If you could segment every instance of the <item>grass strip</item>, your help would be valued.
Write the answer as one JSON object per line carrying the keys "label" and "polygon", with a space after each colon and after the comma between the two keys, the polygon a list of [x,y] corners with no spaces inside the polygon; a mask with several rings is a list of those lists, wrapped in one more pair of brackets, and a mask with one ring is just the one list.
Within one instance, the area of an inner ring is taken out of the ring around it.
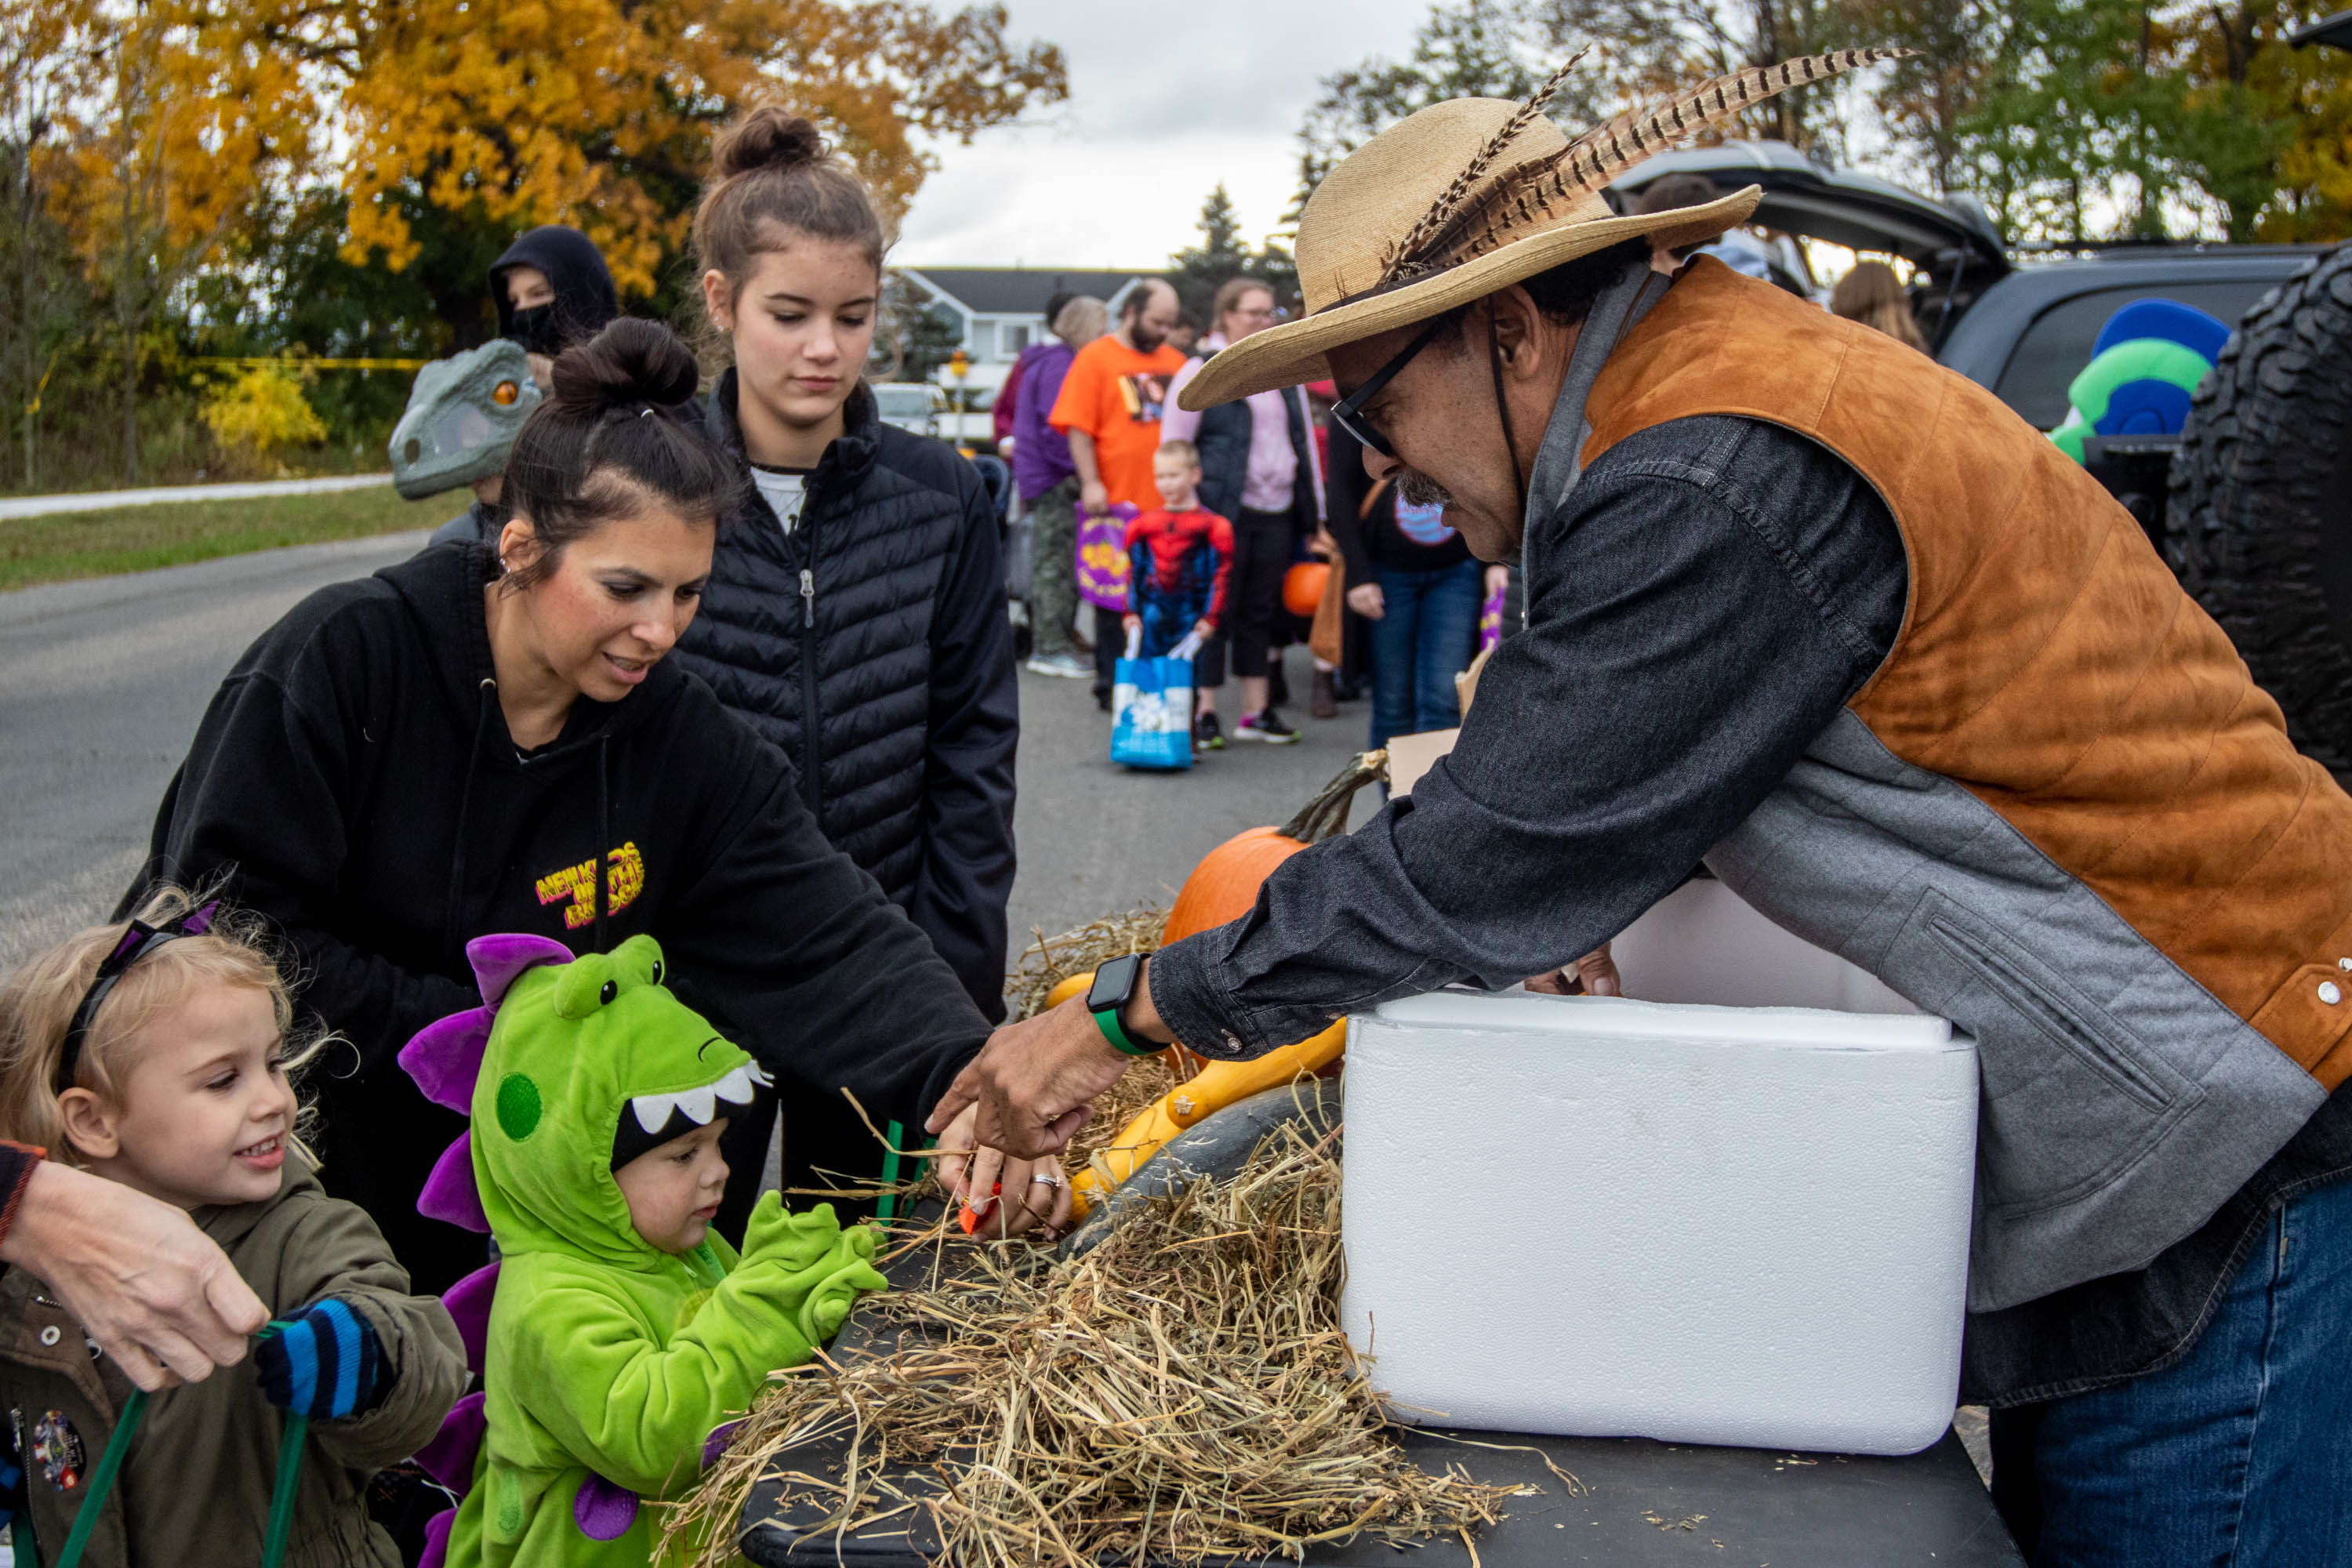
{"label": "grass strip", "polygon": [[403,501],[388,482],[380,487],[247,499],[161,503],[0,521],[0,592],[50,583],[137,572],[285,546],[372,536],[438,525],[463,511],[469,499],[462,490],[416,502]]}

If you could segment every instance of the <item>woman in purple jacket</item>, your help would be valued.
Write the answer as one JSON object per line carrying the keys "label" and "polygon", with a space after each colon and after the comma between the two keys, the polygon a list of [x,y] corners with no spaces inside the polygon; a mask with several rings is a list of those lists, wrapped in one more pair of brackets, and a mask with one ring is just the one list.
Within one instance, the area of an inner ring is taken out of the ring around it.
{"label": "woman in purple jacket", "polygon": [[1104,334],[1108,323],[1107,306],[1099,300],[1081,295],[1064,305],[1050,323],[1056,341],[1045,344],[1033,356],[1018,387],[1014,418],[1013,468],[1016,487],[1032,517],[1032,579],[1029,604],[1034,648],[1027,668],[1039,674],[1093,679],[1095,666],[1074,654],[1071,635],[1077,603],[1075,562],[1078,482],[1066,437],[1046,422],[1076,350]]}

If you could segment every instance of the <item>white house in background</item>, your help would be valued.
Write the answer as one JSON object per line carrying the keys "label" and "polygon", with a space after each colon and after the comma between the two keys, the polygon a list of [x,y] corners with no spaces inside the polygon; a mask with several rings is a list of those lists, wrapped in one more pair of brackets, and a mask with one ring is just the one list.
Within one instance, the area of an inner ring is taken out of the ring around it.
{"label": "white house in background", "polygon": [[[972,406],[986,407],[1023,350],[1046,334],[1045,305],[1051,295],[1064,290],[1102,298],[1115,321],[1127,295],[1153,269],[1090,269],[1043,267],[1024,268],[898,267],[893,269],[925,293],[931,312],[961,330],[961,343],[971,364],[963,384],[973,393]],[[953,384],[944,370],[935,378],[944,384]]]}

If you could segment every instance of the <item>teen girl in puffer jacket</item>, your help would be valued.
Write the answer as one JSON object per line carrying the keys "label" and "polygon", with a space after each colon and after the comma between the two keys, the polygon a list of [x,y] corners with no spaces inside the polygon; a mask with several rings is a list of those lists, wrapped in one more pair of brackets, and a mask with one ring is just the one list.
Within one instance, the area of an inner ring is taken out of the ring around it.
{"label": "teen girl in puffer jacket", "polygon": [[[1003,1019],[1008,901],[1014,873],[1013,826],[1017,700],[997,518],[977,471],[950,447],[881,422],[863,381],[882,293],[883,229],[865,190],[804,121],[769,107],[723,134],[694,230],[706,310],[735,361],[709,397],[706,431],[744,466],[744,501],[719,542],[701,613],[679,641],[678,659],[789,758],[817,825],[915,922],[992,1022]],[[823,1101],[780,1084],[788,1186],[817,1169],[865,1171],[876,1163],[871,1140],[832,1122],[803,1124],[798,1110]]]}

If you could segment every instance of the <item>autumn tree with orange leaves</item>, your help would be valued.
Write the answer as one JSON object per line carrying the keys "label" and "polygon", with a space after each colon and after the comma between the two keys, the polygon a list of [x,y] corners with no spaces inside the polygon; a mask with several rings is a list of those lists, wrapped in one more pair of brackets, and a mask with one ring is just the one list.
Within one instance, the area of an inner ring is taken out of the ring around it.
{"label": "autumn tree with orange leaves", "polygon": [[[353,342],[302,347],[334,352],[446,352],[481,330],[482,264],[519,231],[551,221],[579,226],[604,250],[623,295],[641,308],[666,302],[717,127],[756,102],[778,100],[815,119],[866,179],[890,216],[901,214],[935,164],[926,144],[963,139],[1068,95],[1060,50],[1009,38],[1001,5],[945,11],[910,0],[0,0],[0,167],[15,213],[38,215],[0,240],[0,360],[33,410],[59,355],[41,335],[68,306],[84,317],[57,388],[95,388],[100,370],[119,404],[121,475],[139,477],[142,393],[152,399],[199,337],[212,353],[267,351],[276,318],[301,315],[332,259],[332,286],[371,298]],[[36,473],[33,414],[25,413],[23,478]],[[423,290],[393,283],[415,268],[434,275]],[[307,248],[299,268],[277,254],[298,238]],[[66,268],[73,288],[35,279]],[[326,253],[313,243],[324,224],[334,229]]]}
{"label": "autumn tree with orange leaves", "polygon": [[254,37],[270,55],[320,68],[333,85],[335,122],[348,143],[339,178],[351,201],[349,253],[378,253],[396,269],[415,254],[403,194],[514,230],[550,221],[575,224],[598,242],[625,293],[650,294],[663,263],[681,244],[714,129],[752,103],[778,97],[824,124],[892,213],[902,210],[932,166],[915,137],[964,139],[1068,91],[1059,49],[1007,41],[1003,6],[978,7],[942,16],[924,5],[885,0],[845,5],[814,0],[263,0],[242,8]]}

